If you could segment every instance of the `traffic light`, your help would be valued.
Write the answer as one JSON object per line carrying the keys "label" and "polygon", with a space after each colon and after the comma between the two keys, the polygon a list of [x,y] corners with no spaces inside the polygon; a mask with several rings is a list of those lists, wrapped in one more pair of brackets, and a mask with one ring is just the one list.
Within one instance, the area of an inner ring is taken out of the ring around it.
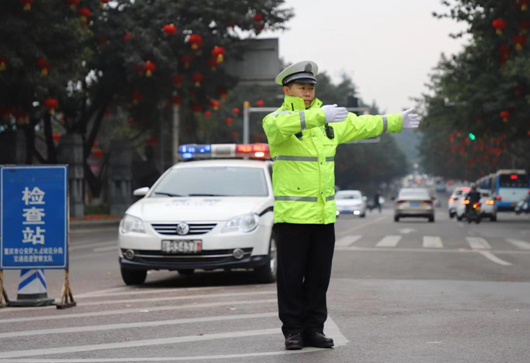
{"label": "traffic light", "polygon": [[468,137],[470,137],[468,138],[473,141],[477,138],[476,137],[473,133],[469,133]]}

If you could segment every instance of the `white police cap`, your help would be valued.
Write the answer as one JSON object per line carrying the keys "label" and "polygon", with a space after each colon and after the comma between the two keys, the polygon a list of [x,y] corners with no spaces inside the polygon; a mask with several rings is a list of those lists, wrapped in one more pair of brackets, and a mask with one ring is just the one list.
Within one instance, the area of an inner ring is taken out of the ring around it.
{"label": "white police cap", "polygon": [[317,64],[311,61],[303,61],[294,64],[288,67],[279,74],[276,78],[276,83],[280,85],[286,85],[291,82],[295,81],[301,83],[307,83],[316,84],[316,78],[315,78],[318,73],[318,68]]}

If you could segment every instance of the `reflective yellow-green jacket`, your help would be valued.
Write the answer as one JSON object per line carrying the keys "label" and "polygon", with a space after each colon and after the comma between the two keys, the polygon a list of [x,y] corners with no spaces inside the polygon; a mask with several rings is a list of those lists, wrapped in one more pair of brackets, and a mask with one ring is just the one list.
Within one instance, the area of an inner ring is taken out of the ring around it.
{"label": "reflective yellow-green jacket", "polygon": [[336,222],[336,206],[334,198],[335,177],[334,172],[334,158],[338,144],[378,136],[385,133],[400,133],[402,128],[402,114],[390,114],[383,116],[364,115],[360,116],[350,113],[344,122],[328,123],[333,129],[335,138],[331,139],[326,136],[325,123],[325,113],[321,108],[322,102],[316,98],[307,110],[303,98],[286,96],[283,105],[276,111],[266,116],[263,121],[263,127],[267,137],[273,164],[274,217],[275,223],[316,224],[328,224]]}

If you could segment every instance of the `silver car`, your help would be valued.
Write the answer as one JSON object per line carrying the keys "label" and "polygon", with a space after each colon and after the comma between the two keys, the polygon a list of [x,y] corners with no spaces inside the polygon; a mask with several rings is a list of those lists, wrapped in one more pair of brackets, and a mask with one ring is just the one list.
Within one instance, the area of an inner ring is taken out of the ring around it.
{"label": "silver car", "polygon": [[400,218],[409,217],[419,217],[428,218],[429,222],[435,222],[434,199],[427,189],[419,188],[406,188],[400,190],[398,197],[395,199],[394,216],[394,221],[399,222]]}
{"label": "silver car", "polygon": [[336,192],[335,197],[336,204],[337,210],[337,216],[341,214],[352,214],[364,218],[366,215],[366,202],[360,191],[356,190],[344,190]]}

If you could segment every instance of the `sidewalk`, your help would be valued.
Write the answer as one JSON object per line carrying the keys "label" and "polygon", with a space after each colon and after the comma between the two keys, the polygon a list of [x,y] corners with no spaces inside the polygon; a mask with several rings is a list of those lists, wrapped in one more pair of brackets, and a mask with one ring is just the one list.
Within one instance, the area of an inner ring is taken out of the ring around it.
{"label": "sidewalk", "polygon": [[83,219],[75,218],[70,218],[70,229],[87,229],[91,228],[112,227],[118,227],[121,219],[121,217],[119,216],[101,215],[87,215]]}

